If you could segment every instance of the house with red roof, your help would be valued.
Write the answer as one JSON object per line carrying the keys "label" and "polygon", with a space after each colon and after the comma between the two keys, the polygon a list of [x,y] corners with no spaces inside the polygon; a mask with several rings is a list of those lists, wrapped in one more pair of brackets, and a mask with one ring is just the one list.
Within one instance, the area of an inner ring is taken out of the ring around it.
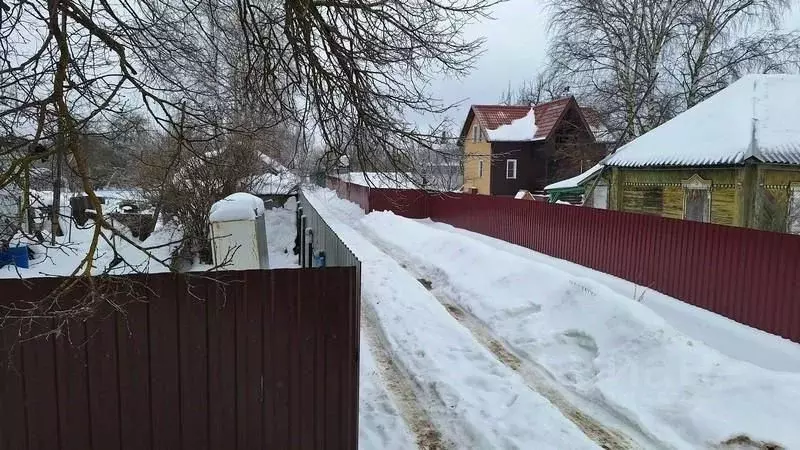
{"label": "house with red roof", "polygon": [[605,146],[598,144],[592,131],[575,99],[569,97],[531,106],[505,105],[473,105],[470,109],[461,131],[459,142],[464,152],[464,191],[487,195],[514,196],[520,189],[539,193],[550,183],[577,175],[593,166],[605,156]]}

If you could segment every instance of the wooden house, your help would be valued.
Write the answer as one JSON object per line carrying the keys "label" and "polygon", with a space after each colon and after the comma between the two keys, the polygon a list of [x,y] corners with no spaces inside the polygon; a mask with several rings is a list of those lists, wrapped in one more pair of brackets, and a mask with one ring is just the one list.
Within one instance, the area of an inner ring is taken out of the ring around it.
{"label": "wooden house", "polygon": [[800,111],[800,76],[778,75],[750,75],[742,78],[715,95],[624,146],[603,161],[606,167],[601,177],[610,184],[610,209],[651,214],[667,217],[768,230],[800,233]]}
{"label": "wooden house", "polygon": [[595,164],[605,155],[603,146],[597,144],[591,130],[574,98],[569,97],[533,106],[472,105],[462,128],[459,143],[464,153],[464,191],[487,195],[513,196],[521,190],[541,192],[545,186],[554,181],[578,174]]}

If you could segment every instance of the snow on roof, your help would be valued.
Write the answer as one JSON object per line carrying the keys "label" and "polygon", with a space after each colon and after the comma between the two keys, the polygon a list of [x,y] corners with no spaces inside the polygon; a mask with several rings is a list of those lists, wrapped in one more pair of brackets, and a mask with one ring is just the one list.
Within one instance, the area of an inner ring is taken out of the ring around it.
{"label": "snow on roof", "polygon": [[350,173],[336,175],[340,180],[363,186],[376,188],[399,189],[417,189],[418,187],[414,182],[415,178],[413,173],[374,172],[348,172]]}
{"label": "snow on roof", "polygon": [[[509,105],[473,105],[470,110],[470,114],[473,114],[483,130],[495,130],[503,125],[507,125],[518,119],[522,118],[530,113],[531,106]],[[570,103],[573,97],[567,97],[533,106],[535,117],[534,122],[537,128],[533,140],[542,140],[547,138],[556,126],[564,111]],[[469,119],[469,115],[461,134],[462,137],[466,137],[468,132],[467,127]]]}
{"label": "snow on roof", "polygon": [[713,96],[622,147],[603,161],[605,165],[630,167],[653,166],[698,166],[740,164],[750,157],[762,162],[789,164],[800,164],[800,116],[797,111],[797,106],[800,102],[800,75],[747,75]]}
{"label": "snow on roof", "polygon": [[537,130],[534,108],[532,106],[525,116],[514,120],[509,124],[501,125],[495,129],[485,129],[488,141],[530,141],[534,140]]}
{"label": "snow on roof", "polygon": [[603,166],[604,165],[598,164],[586,171],[574,177],[563,180],[549,185],[545,187],[545,191],[574,188],[579,186],[591,178],[602,170]]}
{"label": "snow on roof", "polygon": [[259,195],[282,194],[288,194],[300,183],[300,179],[288,169],[274,159],[261,153],[260,158],[269,167],[268,171],[253,178],[251,190],[253,194]]}
{"label": "snow on roof", "polygon": [[214,203],[211,207],[210,211],[209,222],[224,222],[240,220],[254,220],[256,217],[264,214],[265,209],[263,201],[254,195],[247,193],[240,192],[232,194],[221,200]]}

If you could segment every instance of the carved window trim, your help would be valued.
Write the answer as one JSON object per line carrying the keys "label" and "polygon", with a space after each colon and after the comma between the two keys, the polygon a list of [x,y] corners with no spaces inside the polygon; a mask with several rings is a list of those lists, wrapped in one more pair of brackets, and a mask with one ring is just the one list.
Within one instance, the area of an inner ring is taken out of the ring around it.
{"label": "carved window trim", "polygon": [[689,178],[681,182],[684,191],[683,200],[683,219],[687,220],[688,206],[688,195],[690,190],[696,190],[705,191],[706,199],[706,207],[703,213],[703,218],[702,222],[707,223],[711,222],[712,189],[712,181],[704,179],[696,173]]}

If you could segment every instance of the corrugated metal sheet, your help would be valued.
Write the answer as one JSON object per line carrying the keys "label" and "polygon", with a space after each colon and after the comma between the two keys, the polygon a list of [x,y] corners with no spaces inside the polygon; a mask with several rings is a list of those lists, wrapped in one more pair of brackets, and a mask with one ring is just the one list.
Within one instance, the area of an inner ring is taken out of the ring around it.
{"label": "corrugated metal sheet", "polygon": [[[6,322],[0,332],[0,450],[55,449],[358,449],[359,283],[355,267],[341,268],[227,272],[201,277],[162,274],[132,277],[137,283],[113,299],[126,307],[124,315],[109,309],[87,321],[71,323],[62,336],[19,343],[18,323]],[[0,280],[4,306],[15,300],[41,298],[65,280],[57,278],[41,278],[33,285],[22,280]],[[143,294],[147,302],[126,295]]]}
{"label": "corrugated metal sheet", "polygon": [[369,198],[377,205],[368,209],[392,209],[397,214],[412,217],[424,217],[490,236],[619,277],[762,330],[800,342],[800,276],[800,236],[605,210],[518,200],[510,198],[462,194],[426,195],[420,191],[402,191],[402,197],[395,191],[372,189]]}

